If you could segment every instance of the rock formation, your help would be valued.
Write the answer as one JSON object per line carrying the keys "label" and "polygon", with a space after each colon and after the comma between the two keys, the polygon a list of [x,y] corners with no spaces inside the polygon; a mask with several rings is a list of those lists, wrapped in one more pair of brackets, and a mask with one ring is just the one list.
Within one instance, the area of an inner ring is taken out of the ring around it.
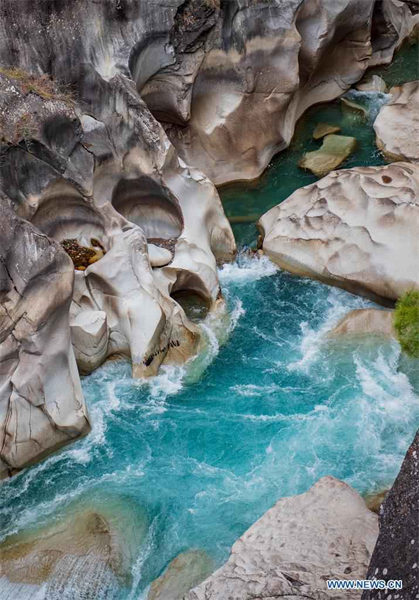
{"label": "rock formation", "polygon": [[281,267],[293,273],[318,279],[391,306],[398,297],[409,289],[419,289],[419,272],[417,266],[417,257],[419,253],[419,169],[417,165],[405,163],[394,163],[384,167],[364,167],[335,171],[315,183],[295,191],[289,198],[263,215],[259,223],[264,235],[263,246],[264,252]]}
{"label": "rock formation", "polygon": [[396,338],[396,334],[393,323],[394,317],[393,311],[370,308],[366,309],[359,309],[353,310],[346,314],[332,330],[328,334],[329,337],[351,336],[376,335],[380,335],[391,338]]}
{"label": "rock formation", "polygon": [[[327,579],[364,579],[378,532],[377,516],[367,509],[363,499],[348,485],[332,477],[323,477],[305,494],[280,500],[253,525],[233,545],[229,559],[220,569],[186,595],[186,600],[250,600],[256,598],[269,598],[288,597],[297,600],[308,598],[315,600],[347,600],[348,591],[327,590],[326,583]],[[351,591],[351,597],[360,599],[361,592]]]}
{"label": "rock formation", "polygon": [[155,580],[151,585],[147,600],[183,600],[185,595],[189,590],[197,585],[210,575],[214,568],[213,562],[210,558],[204,551],[196,550],[192,550],[182,553],[175,557],[169,564],[167,568],[162,575]]}
{"label": "rock formation", "polygon": [[0,413],[0,479],[12,474],[22,467],[38,460],[57,448],[88,432],[89,424],[70,338],[69,317],[74,271],[71,261],[61,247],[26,221],[17,217],[5,200],[0,198]]}
{"label": "rock formation", "polygon": [[374,123],[377,145],[390,160],[403,160],[419,163],[419,149],[418,145],[419,135],[419,81],[413,81],[390,89],[391,101],[382,107]]}
{"label": "rock formation", "polygon": [[368,571],[368,579],[402,580],[404,587],[400,590],[383,590],[363,591],[362,600],[376,600],[396,598],[400,600],[409,600],[419,597],[418,563],[419,499],[419,430],[408,450],[400,471],[393,486],[386,496],[380,510],[379,523],[380,532],[372,556]]}

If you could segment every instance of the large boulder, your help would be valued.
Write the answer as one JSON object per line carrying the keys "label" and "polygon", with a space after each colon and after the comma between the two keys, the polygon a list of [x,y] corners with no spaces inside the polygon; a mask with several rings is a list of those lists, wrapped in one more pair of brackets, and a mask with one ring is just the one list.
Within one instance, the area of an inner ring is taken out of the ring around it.
{"label": "large boulder", "polygon": [[382,167],[362,167],[335,171],[315,183],[295,191],[289,198],[263,215],[259,222],[264,235],[263,250],[279,266],[295,274],[311,277],[373,299],[387,305],[392,305],[396,299],[409,289],[419,289],[419,273],[417,262],[419,251],[419,165],[405,163],[395,163]]}
{"label": "large boulder", "polygon": [[88,432],[89,424],[70,338],[69,315],[74,275],[72,262],[61,247],[26,221],[17,217],[4,199],[0,199],[0,449],[0,479],[8,476]]}
{"label": "large boulder", "polygon": [[349,312],[342,318],[332,330],[328,332],[328,337],[333,338],[357,336],[362,336],[377,335],[389,338],[395,338],[396,334],[393,323],[394,319],[394,311],[388,310],[383,310],[372,308],[356,309]]}
{"label": "large boulder", "polygon": [[[348,485],[332,477],[324,477],[305,493],[294,497],[281,499],[239,538],[233,546],[228,561],[210,577],[186,595],[186,600],[249,600],[257,598],[269,598],[287,597],[299,600],[310,598],[314,600],[347,600],[348,591],[327,590],[326,581],[330,579],[365,579],[369,560],[378,534],[377,515],[368,510],[363,499]],[[360,599],[361,592],[351,591],[351,598]]]}
{"label": "large boulder", "polygon": [[419,597],[418,558],[419,504],[419,430],[406,455],[399,473],[392,487],[381,506],[379,520],[379,526],[380,532],[371,559],[367,575],[369,579],[388,580],[402,580],[403,586],[402,590],[375,590],[363,591],[362,600],[377,600],[397,598],[401,600],[411,600]]}
{"label": "large boulder", "polygon": [[388,158],[395,161],[404,160],[411,162],[419,162],[419,81],[412,81],[390,89],[391,100],[381,108],[374,124],[377,145]]}

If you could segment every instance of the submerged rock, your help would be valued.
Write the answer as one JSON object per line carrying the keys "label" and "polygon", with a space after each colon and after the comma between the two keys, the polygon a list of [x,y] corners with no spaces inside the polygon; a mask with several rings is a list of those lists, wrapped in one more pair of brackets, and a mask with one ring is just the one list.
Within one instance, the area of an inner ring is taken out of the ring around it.
{"label": "submerged rock", "polygon": [[385,93],[387,90],[387,85],[385,81],[378,75],[375,74],[364,78],[355,86],[357,90],[367,92],[378,92]]}
{"label": "submerged rock", "polygon": [[368,111],[364,106],[353,100],[345,96],[344,96],[340,99],[345,108],[346,107],[351,110],[360,113],[364,118],[368,117]]}
{"label": "submerged rock", "polygon": [[419,166],[407,163],[396,163],[382,167],[361,167],[333,172],[316,183],[297,190],[286,200],[263,215],[259,224],[264,233],[263,249],[268,256],[281,267],[293,273],[318,279],[324,282],[373,299],[389,306],[408,289],[419,289],[419,272],[417,264],[419,251]]}
{"label": "submerged rock", "polygon": [[[378,533],[377,515],[368,510],[362,498],[346,484],[332,477],[324,477],[304,494],[279,500],[275,506],[269,510],[236,541],[232,548],[230,557],[226,563],[205,581],[186,595],[186,600],[248,600],[259,598],[291,597],[296,600],[311,598],[317,600],[329,599],[338,600],[347,600],[348,591],[327,590],[326,583],[327,579],[361,579],[365,577],[370,558]],[[351,597],[360,600],[361,592],[351,591]]]}
{"label": "submerged rock", "polygon": [[52,523],[38,528],[13,535],[0,544],[0,594],[4,589],[10,589],[16,594],[21,587],[23,593],[32,587],[33,593],[38,592],[40,597],[46,600],[82,598],[88,600],[119,598],[122,587],[128,587],[130,583],[133,558],[144,538],[146,530],[145,516],[136,508],[122,498],[117,500],[111,495],[108,500],[85,500],[78,504],[72,505]]}
{"label": "submerged rock", "polygon": [[330,134],[334,134],[340,132],[341,127],[334,125],[333,125],[326,123],[318,123],[315,128],[313,132],[313,138],[316,140],[320,139]]}
{"label": "submerged rock", "polygon": [[346,314],[332,330],[328,334],[329,337],[351,336],[369,335],[374,334],[392,338],[396,338],[396,334],[393,323],[394,317],[394,312],[384,310],[369,308],[371,309],[359,309],[353,310]]}
{"label": "submerged rock", "polygon": [[306,153],[299,163],[299,167],[312,171],[316,176],[321,177],[325,175],[337,167],[355,150],[356,144],[356,139],[352,137],[331,134],[324,137],[322,146],[317,150]]}
{"label": "submerged rock", "polygon": [[374,123],[377,146],[390,160],[406,160],[412,162],[419,162],[419,81],[413,81],[390,89],[391,101],[382,107]]}
{"label": "submerged rock", "polygon": [[362,600],[377,600],[395,598],[402,600],[410,600],[419,597],[418,559],[419,503],[419,431],[408,450],[398,475],[391,489],[388,493],[380,509],[379,526],[380,531],[369,566],[367,575],[368,579],[402,580],[404,587],[400,590],[383,590],[363,591]]}
{"label": "submerged rock", "polygon": [[152,583],[147,600],[183,600],[186,593],[192,588],[200,583],[214,571],[214,563],[205,552],[200,550],[191,550],[180,554],[170,562],[167,568],[161,576]]}

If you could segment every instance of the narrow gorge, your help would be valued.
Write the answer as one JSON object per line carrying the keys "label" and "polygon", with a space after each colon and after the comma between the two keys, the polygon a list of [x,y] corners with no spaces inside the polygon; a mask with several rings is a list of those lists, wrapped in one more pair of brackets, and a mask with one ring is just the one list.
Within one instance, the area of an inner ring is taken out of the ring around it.
{"label": "narrow gorge", "polygon": [[327,580],[404,580],[398,598],[409,600],[419,595],[418,527],[419,321],[419,5],[410,0],[0,0],[0,8],[0,550],[0,600],[248,600],[282,598],[324,600],[389,598],[393,591],[328,589]]}

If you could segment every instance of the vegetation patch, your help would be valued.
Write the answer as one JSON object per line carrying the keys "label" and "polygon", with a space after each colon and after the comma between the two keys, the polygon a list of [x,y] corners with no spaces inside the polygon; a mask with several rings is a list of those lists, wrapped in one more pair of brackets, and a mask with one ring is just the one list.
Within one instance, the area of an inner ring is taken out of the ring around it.
{"label": "vegetation patch", "polygon": [[90,265],[102,258],[105,253],[105,251],[101,243],[92,237],[91,241],[92,247],[80,245],[77,239],[65,239],[60,243],[72,260],[76,270],[85,270]]}
{"label": "vegetation patch", "polygon": [[58,86],[56,82],[47,74],[38,75],[34,75],[15,67],[0,67],[0,74],[1,74],[17,82],[23,94],[33,93],[41,97],[46,100],[56,100],[65,102],[69,104],[74,104],[74,99],[73,95],[70,91]]}
{"label": "vegetation patch", "polygon": [[399,298],[396,304],[394,320],[394,325],[400,345],[405,352],[412,357],[419,358],[419,291],[411,291],[407,292]]}

